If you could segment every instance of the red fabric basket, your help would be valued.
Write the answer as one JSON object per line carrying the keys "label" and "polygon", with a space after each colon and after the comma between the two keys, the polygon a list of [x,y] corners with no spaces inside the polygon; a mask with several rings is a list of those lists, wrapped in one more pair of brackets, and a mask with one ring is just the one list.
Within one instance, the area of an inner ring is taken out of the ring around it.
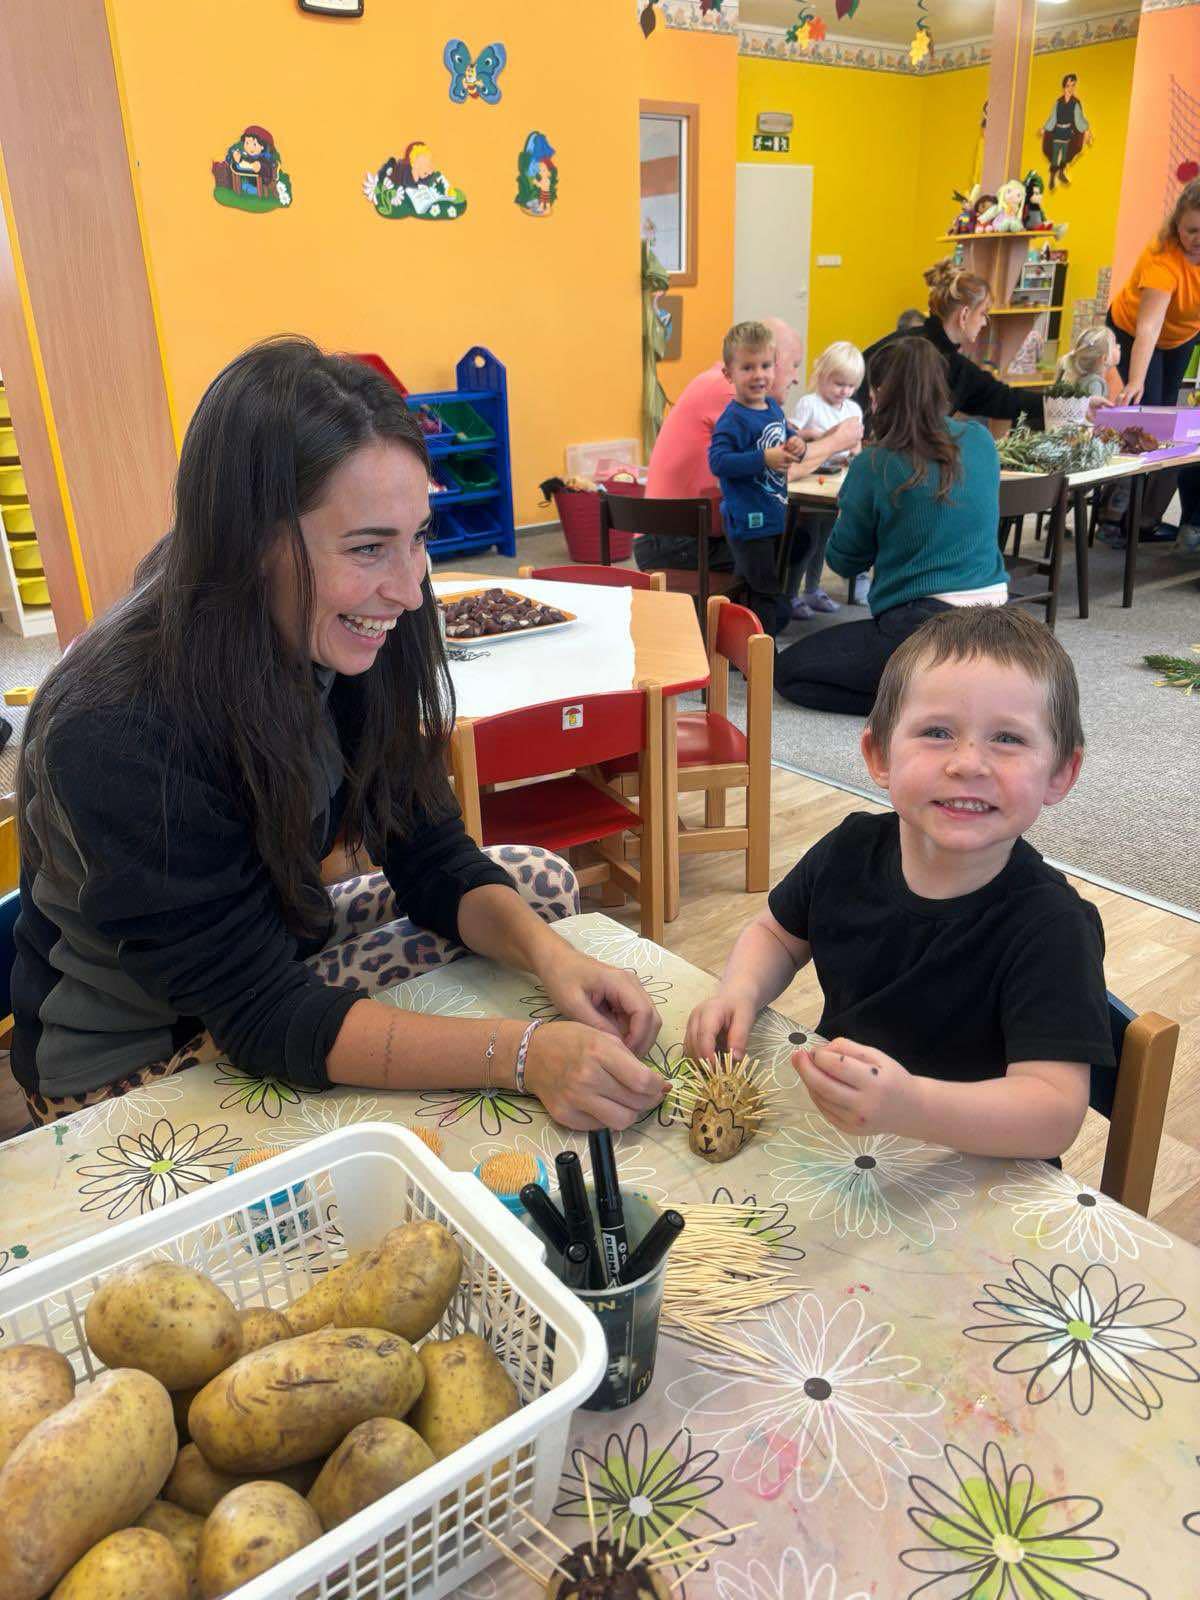
{"label": "red fabric basket", "polygon": [[[600,561],[600,494],[590,491],[561,489],[555,492],[554,501],[572,561],[583,563],[596,563]],[[633,535],[613,530],[610,536],[611,560],[615,562],[627,560],[632,553]],[[610,495],[644,496],[644,486],[634,481],[610,480],[603,486]]]}

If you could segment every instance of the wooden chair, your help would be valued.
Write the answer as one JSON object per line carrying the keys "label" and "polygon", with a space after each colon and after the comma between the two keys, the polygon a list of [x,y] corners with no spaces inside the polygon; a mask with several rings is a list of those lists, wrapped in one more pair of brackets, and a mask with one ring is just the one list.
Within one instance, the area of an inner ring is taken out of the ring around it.
{"label": "wooden chair", "polygon": [[709,565],[712,542],[723,537],[720,528],[713,530],[714,501],[707,497],[692,499],[653,499],[641,497],[603,495],[600,506],[600,561],[607,566],[611,565],[611,531],[672,538],[691,538],[697,542],[697,566],[695,570],[665,568],[666,588],[671,591],[687,593],[695,597],[701,623],[706,619],[709,595],[714,592],[727,594],[741,586],[735,572],[712,572]]}
{"label": "wooden chair", "polygon": [[[1045,590],[1010,593],[1009,604],[1039,604],[1044,607],[1046,624],[1053,631],[1056,622],[1068,500],[1068,485],[1064,473],[1001,478],[999,493],[999,539],[1002,552],[1011,532],[1014,552],[1004,560],[1010,577],[1022,577],[1034,573],[1048,580]],[[1023,517],[1048,512],[1050,520],[1044,553],[1041,557],[1023,558],[1019,555]],[[1077,540],[1076,558],[1079,563],[1081,555]],[[1085,549],[1081,558],[1087,562]]]}
{"label": "wooden chair", "polygon": [[1108,997],[1110,1029],[1118,1065],[1115,1073],[1093,1069],[1090,1105],[1111,1122],[1099,1189],[1109,1197],[1145,1216],[1148,1212],[1180,1029],[1179,1024],[1151,1011],[1138,1016],[1111,993]]}
{"label": "wooden chair", "polygon": [[571,583],[588,584],[612,587],[628,587],[642,591],[666,591],[666,578],[663,572],[644,573],[639,570],[623,567],[585,564],[541,567],[523,566],[519,568],[519,577]]}
{"label": "wooden chair", "polygon": [[[715,595],[708,602],[707,630],[710,676],[708,710],[676,716],[676,789],[680,792],[705,791],[705,827],[680,829],[676,849],[682,854],[737,850],[745,851],[745,892],[765,892],[769,883],[772,719],[774,646],[753,612]],[[730,664],[742,673],[747,683],[747,733],[728,720],[728,679]],[[746,826],[726,826],[726,792],[733,787],[746,789]],[[604,767],[604,777],[618,780],[624,792],[636,792],[636,775],[628,758]],[[667,880],[677,868],[677,852],[667,850]],[[672,882],[666,884],[668,909],[674,904]],[[667,827],[679,826],[667,806]]]}
{"label": "wooden chair", "polygon": [[[581,887],[607,882],[639,900],[642,936],[660,943],[664,935],[662,691],[654,685],[642,689],[556,700],[455,725],[451,738],[451,762],[455,787],[467,831],[479,845],[520,844],[539,846],[557,853],[581,852],[573,862]],[[639,800],[636,806],[596,776],[581,771],[624,757],[637,757]],[[624,859],[621,837],[629,831],[640,835],[640,860],[636,865]],[[484,792],[488,785],[521,785]]]}

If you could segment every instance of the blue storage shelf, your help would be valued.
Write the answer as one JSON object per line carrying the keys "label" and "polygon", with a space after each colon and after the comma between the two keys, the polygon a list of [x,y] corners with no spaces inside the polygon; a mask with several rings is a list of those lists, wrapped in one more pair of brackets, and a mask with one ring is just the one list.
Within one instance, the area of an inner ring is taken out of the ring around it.
{"label": "blue storage shelf", "polygon": [[494,466],[498,481],[494,488],[469,492],[449,489],[430,498],[435,520],[429,548],[432,559],[436,562],[467,553],[495,548],[510,558],[516,554],[512,488],[506,368],[484,347],[471,347],[456,365],[456,389],[409,394],[406,398],[411,410],[427,404],[437,410],[439,403],[469,403],[493,432],[493,438],[460,440],[453,434],[428,437],[426,443],[432,460],[465,453],[486,458]]}

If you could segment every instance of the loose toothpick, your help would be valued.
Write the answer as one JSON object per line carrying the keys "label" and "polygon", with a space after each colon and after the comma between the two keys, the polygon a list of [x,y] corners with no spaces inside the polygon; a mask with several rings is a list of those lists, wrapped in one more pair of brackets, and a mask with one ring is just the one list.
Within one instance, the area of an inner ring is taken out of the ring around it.
{"label": "loose toothpick", "polygon": [[684,1551],[705,1544],[713,1544],[733,1535],[757,1526],[757,1519],[732,1527],[718,1529],[669,1547],[654,1558],[652,1562],[647,1562],[644,1553],[639,1553],[639,1558],[653,1570],[666,1566],[677,1564],[677,1558]]}

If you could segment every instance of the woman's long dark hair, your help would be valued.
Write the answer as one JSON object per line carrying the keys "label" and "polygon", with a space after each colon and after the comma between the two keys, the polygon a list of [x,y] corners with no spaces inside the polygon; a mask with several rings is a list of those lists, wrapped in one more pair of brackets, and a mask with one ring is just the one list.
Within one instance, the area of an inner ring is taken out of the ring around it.
{"label": "woman's long dark hair", "polygon": [[874,446],[909,457],[913,464],[912,474],[895,492],[894,498],[922,482],[931,468],[937,468],[939,480],[935,498],[945,500],[962,472],[959,446],[945,425],[950,407],[946,362],[932,343],[916,334],[887,343],[871,358],[868,377],[873,403]]}
{"label": "woman's long dark hair", "polygon": [[[232,788],[254,831],[257,848],[277,891],[285,921],[296,934],[321,936],[330,918],[312,838],[312,754],[322,711],[309,651],[314,582],[299,519],[321,503],[332,472],[362,446],[381,440],[412,451],[428,467],[424,439],[399,392],[360,361],[326,354],[308,339],[287,336],[265,341],[237,357],[209,384],[182,442],[172,527],[139,564],[130,593],[81,635],[43,683],[30,711],[18,777],[23,856],[35,866],[50,837],[45,812],[54,774],[45,770],[47,735],[63,719],[104,709],[129,709],[161,719],[175,742],[167,768],[205,771]],[[361,712],[361,735],[345,753],[347,786],[344,833],[348,846],[375,852],[419,810],[435,813],[448,802],[443,755],[453,718],[453,697],[428,580],[422,608],[401,616],[368,671],[343,685]],[[299,605],[298,646],[288,643],[270,615],[263,563],[280,538],[291,548]]]}

